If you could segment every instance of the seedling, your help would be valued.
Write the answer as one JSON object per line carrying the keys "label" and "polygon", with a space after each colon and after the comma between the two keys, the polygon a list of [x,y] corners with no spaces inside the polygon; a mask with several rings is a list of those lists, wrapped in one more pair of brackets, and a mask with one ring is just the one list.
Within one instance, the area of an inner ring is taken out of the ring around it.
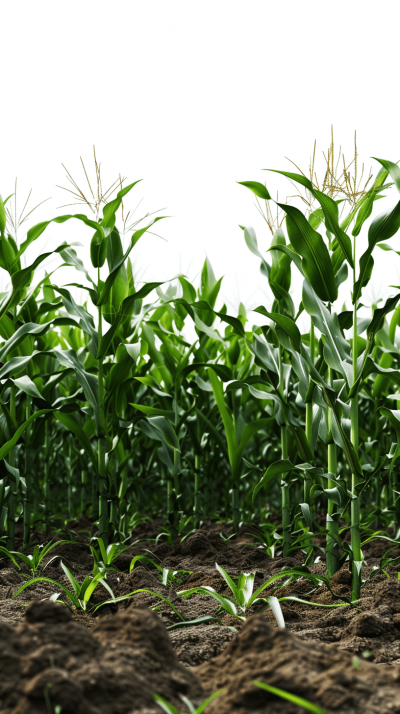
{"label": "seedling", "polygon": [[310,702],[304,698],[290,692],[285,691],[279,688],[272,686],[260,681],[254,680],[251,683],[260,688],[281,698],[298,705],[298,706],[302,707],[313,714],[327,714],[326,711],[317,705]]}
{"label": "seedling", "polygon": [[[199,707],[195,708],[188,698],[184,695],[180,695],[182,700],[188,708],[190,714],[201,714],[212,700],[216,697],[225,692],[226,691],[222,689],[215,692],[211,695],[199,705]],[[153,694],[154,697],[164,711],[168,714],[183,714],[183,712],[179,711],[175,706],[168,702],[161,696],[154,693]]]}
{"label": "seedling", "polygon": [[100,549],[96,549],[93,545],[89,545],[94,561],[93,574],[102,573],[112,568],[114,561],[129,548],[126,544],[116,543],[111,544],[106,547],[101,537],[95,537],[91,540],[97,540]]}
{"label": "seedling", "polygon": [[19,568],[15,558],[23,562],[31,572],[32,574],[36,574],[39,569],[43,571],[52,563],[57,559],[63,557],[60,555],[54,555],[46,564],[41,567],[43,561],[52,549],[70,541],[62,540],[60,541],[50,542],[43,546],[39,545],[35,545],[33,549],[33,553],[28,555],[20,552],[12,551],[0,546],[0,552],[4,552],[12,561],[15,565]]}
{"label": "seedling", "polygon": [[[38,582],[46,582],[51,583],[59,588],[71,602],[76,609],[80,609],[84,611],[88,609],[90,599],[93,593],[99,584],[105,588],[112,597],[111,603],[121,600],[122,598],[115,599],[111,589],[103,578],[101,573],[98,573],[93,577],[86,576],[80,585],[67,567],[61,561],[61,566],[73,589],[70,590],[60,583],[52,579],[44,577],[36,577],[23,584],[14,595],[15,598],[28,587]],[[62,592],[53,594],[50,599],[57,602]]]}

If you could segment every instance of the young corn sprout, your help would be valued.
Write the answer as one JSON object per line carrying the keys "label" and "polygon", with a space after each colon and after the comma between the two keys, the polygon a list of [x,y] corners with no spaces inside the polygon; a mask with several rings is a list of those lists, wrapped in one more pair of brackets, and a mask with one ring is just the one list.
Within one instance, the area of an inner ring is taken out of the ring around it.
{"label": "young corn sprout", "polygon": [[[221,694],[223,694],[225,690],[222,689],[215,692],[211,695],[205,700],[196,708],[193,705],[189,699],[184,695],[180,695],[183,703],[188,707],[189,714],[202,714],[202,713],[213,699]],[[163,710],[168,714],[184,714],[178,710],[175,706],[165,700],[164,698],[157,694],[153,693],[153,696]]]}
{"label": "young corn sprout", "polygon": [[243,621],[247,620],[245,614],[252,605],[259,603],[264,605],[261,610],[270,607],[279,627],[285,628],[285,622],[280,603],[284,601],[298,602],[317,607],[324,607],[333,608],[348,605],[347,598],[342,598],[344,602],[332,604],[322,604],[304,600],[295,596],[287,596],[279,598],[274,595],[260,597],[263,591],[277,581],[285,579],[284,585],[301,578],[307,578],[316,588],[325,583],[331,593],[336,597],[332,591],[329,581],[326,577],[313,575],[305,565],[297,568],[283,567],[279,573],[269,578],[253,593],[255,573],[240,573],[236,583],[222,567],[216,564],[216,568],[230,589],[232,596],[224,596],[215,591],[211,586],[201,586],[177,592],[177,594],[185,598],[197,593],[210,596],[219,603],[221,610]]}
{"label": "young corn sprout", "polygon": [[[313,714],[326,714],[326,711],[317,705],[295,694],[291,693],[257,680],[252,680],[251,683],[257,687],[276,696],[299,706]],[[218,696],[225,693],[224,688],[215,692],[204,701],[199,707],[195,708],[188,698],[181,694],[181,699],[186,705],[190,714],[201,714],[212,700]],[[180,710],[159,695],[153,693],[154,697],[166,714],[183,714]]]}
{"label": "young corn sprout", "polygon": [[92,544],[89,547],[94,560],[94,567],[93,574],[102,573],[110,569],[114,569],[113,564],[116,559],[128,549],[127,545],[119,543],[114,543],[105,547],[102,537],[95,537],[91,540],[96,540],[99,547],[97,550]]}
{"label": "young corn sprout", "polygon": [[57,559],[64,557],[60,555],[55,555],[51,558],[43,565],[42,564],[44,560],[48,555],[50,551],[56,547],[69,542],[65,540],[50,542],[43,546],[39,545],[34,545],[32,554],[26,554],[15,551],[10,551],[0,545],[0,551],[10,558],[14,564],[19,568],[20,567],[15,559],[17,559],[25,564],[32,574],[36,574],[39,570],[43,571]]}
{"label": "young corn sprout", "polygon": [[49,598],[57,602],[62,592],[76,609],[87,610],[90,604],[90,599],[99,584],[103,586],[113,598],[112,602],[116,601],[112,591],[100,573],[92,577],[86,576],[82,583],[78,583],[68,568],[61,561],[61,566],[72,588],[72,591],[60,583],[52,579],[44,577],[36,577],[24,583],[13,596],[16,597],[28,587],[38,582],[46,582],[51,583],[61,590],[61,592],[56,593]]}

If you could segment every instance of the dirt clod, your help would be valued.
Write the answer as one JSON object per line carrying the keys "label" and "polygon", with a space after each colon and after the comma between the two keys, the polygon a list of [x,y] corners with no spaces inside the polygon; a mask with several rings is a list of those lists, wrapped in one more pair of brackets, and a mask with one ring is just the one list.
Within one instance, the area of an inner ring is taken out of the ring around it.
{"label": "dirt clod", "polygon": [[343,714],[387,714],[400,711],[400,668],[374,665],[360,659],[354,660],[349,653],[338,651],[334,646],[323,643],[301,641],[287,630],[271,627],[262,616],[258,615],[248,620],[240,633],[219,656],[192,669],[208,691],[214,691],[222,687],[226,688],[226,694],[216,698],[209,706],[207,714],[246,714],[250,712],[254,714],[300,714],[299,706],[283,700],[270,693],[257,688],[250,681],[259,680],[286,691],[291,692],[325,708],[328,714],[339,712]]}
{"label": "dirt clod", "polygon": [[27,610],[25,620],[16,628],[0,623],[0,711],[5,714],[47,714],[50,708],[61,707],[62,714],[128,714],[161,712],[151,693],[157,692],[176,705],[181,705],[180,694],[186,694],[195,702],[201,701],[204,693],[201,685],[189,670],[180,664],[161,620],[149,610],[131,608],[108,618],[103,618],[92,632],[71,619],[69,611],[65,606],[48,601],[32,603]]}

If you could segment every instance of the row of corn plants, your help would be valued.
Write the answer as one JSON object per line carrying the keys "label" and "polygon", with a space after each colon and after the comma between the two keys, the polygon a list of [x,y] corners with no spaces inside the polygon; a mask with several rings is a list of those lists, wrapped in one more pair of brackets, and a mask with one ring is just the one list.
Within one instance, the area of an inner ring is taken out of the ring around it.
{"label": "row of corn plants", "polygon": [[[136,524],[146,517],[163,518],[165,535],[172,540],[198,527],[205,518],[228,519],[236,532],[242,523],[257,525],[259,542],[271,556],[303,551],[306,565],[325,552],[328,578],[347,561],[352,572],[352,599],[359,599],[363,573],[363,544],[373,537],[385,538],[389,547],[381,567],[391,561],[390,551],[400,536],[400,509],[397,461],[400,451],[399,340],[396,333],[400,320],[400,286],[385,300],[366,308],[363,293],[373,277],[375,249],[396,252],[396,243],[387,244],[400,228],[400,168],[390,160],[376,159],[377,174],[363,191],[339,191],[330,180],[319,187],[312,174],[278,171],[306,191],[306,210],[274,200],[265,184],[254,181],[239,182],[265,204],[272,237],[269,245],[261,245],[252,226],[241,227],[242,239],[258,261],[267,300],[255,310],[261,326],[253,325],[242,303],[234,316],[220,300],[221,282],[206,259],[197,285],[181,274],[169,281],[138,284],[135,247],[163,216],[138,221],[129,231],[123,216],[124,203],[137,182],[115,188],[114,197],[96,201],[90,213],[65,214],[31,226],[20,243],[9,208],[13,195],[0,200],[0,264],[5,290],[0,297],[0,526],[6,551],[15,551],[16,527],[19,523],[26,548],[40,531],[84,514],[98,524],[98,534],[105,546],[126,539]],[[89,234],[91,265],[87,267],[76,243],[61,242],[27,264],[26,253],[50,226],[56,237],[58,223],[82,223]],[[57,272],[42,271],[53,257],[76,272],[70,285],[57,285]],[[301,302],[295,306],[290,292],[293,275],[302,280]],[[376,216],[376,202],[384,196],[393,196],[393,207]],[[340,284],[351,286],[343,309],[337,305]],[[271,223],[271,206],[276,202],[281,218]],[[358,248],[363,231],[368,239],[363,253]],[[305,334],[300,329],[306,314],[309,326]]]}

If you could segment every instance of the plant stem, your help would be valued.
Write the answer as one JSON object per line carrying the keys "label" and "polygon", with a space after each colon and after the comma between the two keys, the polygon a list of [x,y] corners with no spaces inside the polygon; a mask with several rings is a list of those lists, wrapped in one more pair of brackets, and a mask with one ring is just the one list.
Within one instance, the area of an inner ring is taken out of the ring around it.
{"label": "plant stem", "polygon": [[199,523],[200,517],[200,509],[201,500],[200,485],[200,460],[198,455],[195,455],[195,463],[194,486],[194,524],[196,529]]}
{"label": "plant stem", "polygon": [[[195,467],[194,478],[194,498],[193,513],[194,525],[196,529],[199,525],[200,515],[200,506],[201,502],[200,483],[200,458],[199,454],[195,453],[194,463]],[[196,422],[197,439],[198,443],[200,440],[200,428],[198,416]]]}
{"label": "plant stem", "polygon": [[[312,401],[306,404],[306,433],[307,439],[311,448],[312,448],[312,438],[313,416],[313,406]],[[315,332],[313,323],[311,321],[310,332],[310,359],[312,363],[314,363],[315,347]]]}
{"label": "plant stem", "polygon": [[[104,385],[103,358],[99,356],[98,363],[98,463],[99,485],[99,535],[102,539],[106,547],[108,546],[108,514],[107,491],[107,483],[105,459],[106,447],[106,434],[104,404]],[[101,306],[98,307],[98,344],[100,349],[102,334],[102,313]],[[100,269],[98,269],[98,292],[100,292]]]}
{"label": "plant stem", "polygon": [[232,509],[234,529],[236,533],[239,528],[240,519],[239,496],[239,489],[235,486],[232,490]]}
{"label": "plant stem", "polygon": [[[10,487],[8,499],[7,533],[7,537],[6,546],[8,550],[15,550],[15,525],[17,496],[17,483],[15,474],[10,474],[9,479]],[[13,424],[17,425],[16,422],[15,386],[12,386],[10,392],[10,414]],[[9,463],[12,468],[16,468],[15,449],[12,449],[10,453]]]}
{"label": "plant stem", "polygon": [[[313,402],[306,402],[306,436],[311,449],[312,449],[312,439],[313,417]],[[306,475],[304,479],[304,486],[303,501],[309,505],[311,514],[312,514],[311,497],[310,493],[312,485],[312,479]],[[310,336],[310,358],[312,363],[314,363],[315,345],[315,332],[313,322],[311,321],[309,336]],[[312,551],[313,547],[312,540],[308,540],[305,544],[305,548],[308,554]]]}
{"label": "plant stem", "polygon": [[[351,490],[354,496],[351,501],[351,547],[353,555],[352,580],[352,599],[356,600],[360,598],[360,594],[362,574],[362,560],[360,526],[360,503],[359,498],[356,494],[358,479],[357,475],[352,472],[352,485]],[[358,395],[356,395],[351,402],[351,440],[356,454],[358,454],[359,445],[358,412]],[[358,337],[357,332],[357,302],[355,302],[353,312],[353,379],[355,382],[357,375],[357,341]],[[356,273],[356,240],[354,237],[354,242],[353,259],[354,263],[353,276],[353,294],[355,293]]]}
{"label": "plant stem", "polygon": [[[32,505],[31,501],[32,497],[32,480],[29,462],[29,451],[30,427],[28,426],[26,430],[25,455],[25,479],[26,487],[24,503],[24,511],[23,515],[24,533],[23,539],[25,547],[29,545],[30,539],[30,531],[31,511]],[[26,397],[26,420],[29,420],[31,409],[31,401],[28,394]]]}
{"label": "plant stem", "polygon": [[50,458],[49,449],[48,419],[45,423],[44,450],[45,457],[44,464],[44,481],[43,485],[44,497],[44,507],[45,517],[47,517],[49,509],[50,486],[49,481],[49,456]]}
{"label": "plant stem", "polygon": [[81,471],[81,504],[80,509],[82,514],[84,513],[86,505],[86,496],[87,476],[87,472],[84,468]]}
{"label": "plant stem", "polygon": [[[328,498],[328,503],[326,519],[327,536],[326,545],[326,573],[327,577],[331,577],[339,570],[339,550],[338,546],[339,528],[338,515],[334,514],[335,508],[335,504],[332,500]],[[328,472],[337,477],[337,447],[335,442],[328,444]],[[329,408],[328,415],[328,427],[331,431],[332,421],[332,412]],[[334,488],[336,484],[334,479],[328,479],[328,488]],[[332,370],[329,368],[329,383],[332,387],[333,379]]]}
{"label": "plant stem", "polygon": [[[291,544],[291,537],[290,526],[291,522],[290,505],[290,484],[285,480],[286,474],[282,478],[281,483],[282,505],[282,516],[283,538],[283,556],[286,556]],[[288,453],[287,426],[283,425],[281,427],[281,445],[282,459],[288,459]]]}

